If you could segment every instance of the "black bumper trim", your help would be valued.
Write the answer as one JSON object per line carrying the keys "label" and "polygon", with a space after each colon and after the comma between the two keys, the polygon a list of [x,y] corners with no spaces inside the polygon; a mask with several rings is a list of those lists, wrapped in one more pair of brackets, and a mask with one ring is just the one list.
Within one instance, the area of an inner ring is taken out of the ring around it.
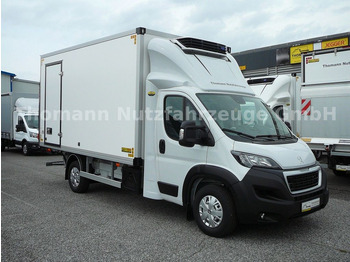
{"label": "black bumper trim", "polygon": [[[329,196],[327,185],[327,178],[325,173],[322,169],[322,182],[320,187],[311,191],[296,195],[292,195],[289,190],[284,179],[283,170],[275,170],[253,167],[246,175],[243,180],[233,185],[233,190],[235,193],[235,201],[238,218],[240,223],[273,222],[277,222],[290,219],[291,218],[302,216],[312,213],[325,207],[328,202]],[[320,198],[320,205],[306,212],[301,211],[301,203],[318,198]]]}
{"label": "black bumper trim", "polygon": [[38,142],[28,142],[27,140],[27,143],[28,147],[32,150],[39,150],[42,148],[40,147]]}

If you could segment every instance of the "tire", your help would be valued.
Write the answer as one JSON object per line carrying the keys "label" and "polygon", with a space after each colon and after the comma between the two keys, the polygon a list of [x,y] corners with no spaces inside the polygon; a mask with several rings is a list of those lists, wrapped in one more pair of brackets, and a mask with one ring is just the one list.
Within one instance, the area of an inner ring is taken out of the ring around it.
{"label": "tire", "polygon": [[81,169],[79,164],[78,161],[74,161],[69,165],[68,174],[68,179],[69,185],[72,191],[76,193],[83,193],[87,192],[89,185],[89,180],[87,179],[88,178],[80,177],[80,169]]}
{"label": "tire", "polygon": [[30,147],[29,147],[27,142],[23,142],[22,147],[22,151],[23,155],[28,156],[29,156],[31,152],[30,151]]}
{"label": "tire", "polygon": [[227,235],[231,234],[237,225],[237,220],[233,201],[232,197],[228,191],[224,188],[220,186],[211,184],[203,187],[196,193],[195,198],[193,204],[193,214],[197,224],[200,229],[206,234],[210,236],[217,237],[223,237]]}
{"label": "tire", "polygon": [[339,176],[345,176],[347,172],[345,171],[341,171],[333,169],[333,171],[334,175]]}
{"label": "tire", "polygon": [[322,151],[318,150],[314,150],[312,151],[316,159],[316,160],[320,160],[320,159],[322,156]]}

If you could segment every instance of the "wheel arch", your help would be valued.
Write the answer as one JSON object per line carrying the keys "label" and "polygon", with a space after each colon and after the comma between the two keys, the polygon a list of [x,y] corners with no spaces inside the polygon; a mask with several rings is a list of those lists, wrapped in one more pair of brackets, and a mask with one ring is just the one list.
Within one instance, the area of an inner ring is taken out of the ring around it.
{"label": "wheel arch", "polygon": [[69,176],[68,169],[71,163],[75,161],[78,161],[80,168],[80,170],[84,170],[85,164],[85,158],[82,156],[75,154],[69,154],[65,156],[65,180],[68,180]]}
{"label": "wheel arch", "polygon": [[182,194],[183,204],[187,210],[187,219],[192,219],[192,204],[195,195],[198,190],[205,185],[210,184],[216,184],[224,187],[228,190],[231,195],[234,203],[235,201],[235,194],[233,189],[233,185],[239,182],[238,178],[231,172],[221,167],[214,166],[210,165],[198,165],[191,168],[187,174],[184,182]]}

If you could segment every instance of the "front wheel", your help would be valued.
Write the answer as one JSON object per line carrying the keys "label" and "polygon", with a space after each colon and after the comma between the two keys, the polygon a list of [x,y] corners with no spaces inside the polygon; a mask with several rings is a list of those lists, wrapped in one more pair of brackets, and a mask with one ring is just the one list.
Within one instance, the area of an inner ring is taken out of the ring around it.
{"label": "front wheel", "polygon": [[68,172],[69,172],[69,176],[68,179],[70,187],[73,192],[79,193],[83,193],[87,191],[89,186],[89,180],[86,178],[80,176],[80,166],[78,162],[79,161],[75,161],[70,164]]}
{"label": "front wheel", "polygon": [[316,159],[316,160],[320,160],[320,159],[322,156],[322,151],[320,150],[314,150],[312,151]]}
{"label": "front wheel", "polygon": [[348,171],[343,171],[335,170],[334,168],[333,173],[337,176],[345,176],[347,172]]}
{"label": "front wheel", "polygon": [[207,185],[202,187],[195,196],[195,199],[193,205],[193,214],[197,224],[200,229],[206,234],[210,236],[217,237],[223,237],[227,235],[232,233],[235,228],[237,224],[237,220],[235,212],[234,205],[232,197],[226,189],[220,186],[216,185]]}
{"label": "front wheel", "polygon": [[23,155],[27,156],[30,155],[30,148],[27,142],[23,142],[22,147],[22,151]]}

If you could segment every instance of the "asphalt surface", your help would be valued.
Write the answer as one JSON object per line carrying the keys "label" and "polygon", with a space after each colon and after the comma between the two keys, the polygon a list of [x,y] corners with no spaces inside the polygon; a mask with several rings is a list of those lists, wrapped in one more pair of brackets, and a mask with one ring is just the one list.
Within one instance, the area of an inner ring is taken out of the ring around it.
{"label": "asphalt surface", "polygon": [[49,155],[24,156],[15,149],[1,153],[1,251],[2,261],[217,261],[350,261],[350,175],[345,177],[336,177],[327,169],[330,194],[330,200],[326,208],[308,216],[292,220],[286,223],[269,225],[240,225],[233,235],[222,239],[218,239],[206,236],[198,229],[194,221],[187,222],[184,208],[171,203],[146,199],[139,195],[97,183],[91,185],[88,193],[82,194],[73,193],[64,179],[64,166],[45,167],[45,162],[61,160],[61,156]]}

